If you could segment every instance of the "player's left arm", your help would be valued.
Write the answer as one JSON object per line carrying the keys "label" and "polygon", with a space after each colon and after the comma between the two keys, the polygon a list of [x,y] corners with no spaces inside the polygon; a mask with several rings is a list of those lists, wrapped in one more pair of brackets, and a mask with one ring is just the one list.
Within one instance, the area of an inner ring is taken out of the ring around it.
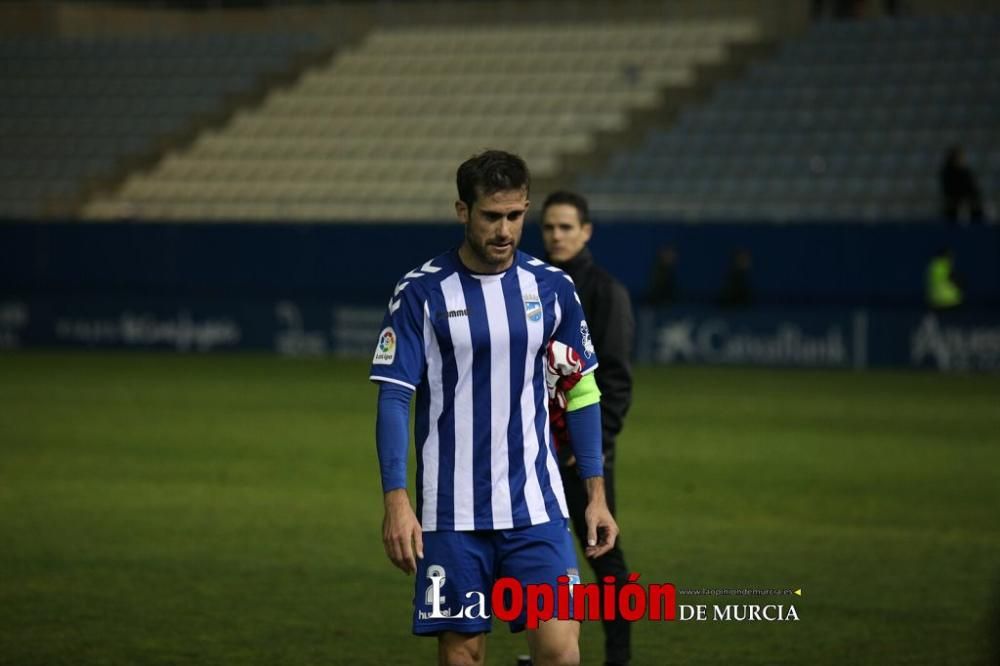
{"label": "player's left arm", "polygon": [[585,480],[585,485],[588,495],[588,503],[585,513],[585,517],[588,533],[585,555],[590,558],[598,558],[613,549],[620,531],[618,526],[608,507],[605,495],[604,477],[592,477]]}
{"label": "player's left arm", "polygon": [[592,558],[601,556],[613,548],[619,531],[608,507],[604,491],[600,394],[594,375],[598,362],[586,317],[572,281],[559,279],[556,283],[561,311],[561,321],[553,334],[553,338],[577,351],[579,355],[581,378],[567,394],[566,423],[578,471],[587,488],[588,504],[585,514],[588,531],[586,555]]}
{"label": "player's left arm", "polygon": [[587,557],[594,558],[601,556],[613,548],[620,531],[607,505],[603,475],[603,458],[601,448],[601,414],[600,403],[601,395],[592,372],[583,376],[577,384],[567,393],[567,409],[566,420],[578,472],[584,481],[588,495],[588,504],[584,514],[588,532],[585,553]]}

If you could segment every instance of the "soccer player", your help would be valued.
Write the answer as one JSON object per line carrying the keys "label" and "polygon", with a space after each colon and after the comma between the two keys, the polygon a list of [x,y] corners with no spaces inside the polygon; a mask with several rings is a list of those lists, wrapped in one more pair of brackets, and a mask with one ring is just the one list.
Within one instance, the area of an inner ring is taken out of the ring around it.
{"label": "soccer player", "polygon": [[[384,496],[383,542],[388,558],[405,573],[416,573],[413,633],[437,636],[440,664],[482,664],[485,657],[485,635],[490,629],[492,583],[500,577],[513,577],[522,584],[557,584],[561,575],[578,581],[576,558],[568,530],[566,502],[549,429],[545,366],[547,343],[555,339],[579,353],[583,376],[569,394],[566,420],[573,439],[574,453],[588,496],[586,556],[598,558],[613,548],[619,531],[606,504],[601,462],[599,393],[592,372],[598,366],[586,321],[571,279],[564,272],[517,250],[529,204],[529,172],[523,160],[514,154],[490,150],[469,159],[458,168],[456,214],[465,231],[461,245],[407,272],[395,287],[378,341],[370,378],[379,384],[376,436]],[[579,663],[579,622],[553,618],[527,633],[534,666]],[[406,493],[409,404],[415,392],[416,513]],[[513,632],[526,625],[524,613],[510,625]],[[487,608],[465,608],[484,597]]]}
{"label": "soccer player", "polygon": [[[603,467],[607,502],[614,515],[615,511],[614,476],[615,444],[631,402],[632,385],[630,360],[635,324],[629,296],[623,285],[595,263],[587,245],[593,230],[586,198],[574,192],[560,191],[548,195],[542,210],[542,235],[548,261],[566,271],[576,283],[586,317],[593,325],[591,332],[594,347],[602,363],[595,373],[601,397]],[[587,537],[585,488],[578,471],[578,462],[568,447],[559,447],[560,468],[574,530],[583,545]],[[631,658],[630,637],[631,624],[625,620],[604,621],[606,664],[616,666],[627,664]],[[617,543],[607,553],[589,561],[598,579],[613,576],[620,586],[626,582],[628,572],[621,546]]]}

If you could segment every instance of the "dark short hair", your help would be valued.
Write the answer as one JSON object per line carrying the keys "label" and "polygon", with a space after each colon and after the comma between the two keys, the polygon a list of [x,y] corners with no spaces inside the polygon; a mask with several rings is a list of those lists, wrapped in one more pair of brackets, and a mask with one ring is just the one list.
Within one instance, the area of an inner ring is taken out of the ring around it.
{"label": "dark short hair", "polygon": [[542,218],[544,219],[545,212],[550,206],[557,205],[570,205],[576,208],[581,224],[590,224],[589,207],[586,199],[578,193],[566,190],[554,191],[546,198],[542,208]]}
{"label": "dark short hair", "polygon": [[524,189],[527,193],[530,189],[530,173],[524,160],[515,154],[499,150],[487,150],[468,159],[459,166],[456,176],[457,187],[459,199],[471,209],[479,196],[486,196],[502,191]]}

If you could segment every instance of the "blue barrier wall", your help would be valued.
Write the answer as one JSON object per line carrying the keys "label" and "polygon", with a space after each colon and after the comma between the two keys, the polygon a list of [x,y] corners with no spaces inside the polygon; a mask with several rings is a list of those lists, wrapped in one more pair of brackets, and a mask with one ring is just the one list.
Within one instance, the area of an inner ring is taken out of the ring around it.
{"label": "blue barrier wall", "polygon": [[677,285],[681,301],[710,303],[718,293],[733,250],[746,247],[753,256],[752,281],[758,303],[778,305],[813,305],[817,304],[919,306],[923,304],[924,273],[929,257],[944,245],[955,249],[957,268],[966,286],[967,303],[973,307],[1000,303],[1000,227],[955,228],[942,225],[906,224],[859,225],[855,224],[699,224],[649,224],[598,225],[593,242],[594,254],[625,282],[635,298],[644,293],[655,248],[672,244],[678,252]]}
{"label": "blue barrier wall", "polygon": [[[640,303],[657,247],[668,244],[677,248],[678,307],[642,312],[638,353],[645,361],[849,367],[900,366],[952,369],[999,369],[1000,360],[1000,229],[993,227],[953,228],[927,225],[700,225],[598,224],[592,245],[597,258],[624,281]],[[400,275],[461,240],[461,227],[455,225],[298,225],[0,224],[0,347],[43,346],[133,347],[196,351],[258,349],[293,354],[369,355],[390,292]],[[923,309],[924,270],[929,256],[944,245],[954,248],[968,299],[961,312],[930,316]],[[709,306],[719,292],[732,250],[739,246],[752,252],[755,308],[723,311]],[[537,255],[541,245],[536,225],[526,230],[522,248]]]}
{"label": "blue barrier wall", "polygon": [[[461,228],[456,225],[304,225],[0,224],[0,289],[4,293],[122,293],[138,295],[313,296],[345,303],[382,303],[401,274],[461,240]],[[1000,227],[957,228],[925,224],[833,225],[598,223],[592,245],[596,256],[641,301],[657,247],[669,244],[678,249],[677,288],[681,302],[711,302],[719,292],[732,250],[743,246],[753,254],[752,282],[758,303],[775,305],[918,306],[922,305],[924,270],[929,257],[941,246],[954,247],[969,306],[1000,306]],[[541,244],[537,225],[526,229],[522,248],[538,255]]]}

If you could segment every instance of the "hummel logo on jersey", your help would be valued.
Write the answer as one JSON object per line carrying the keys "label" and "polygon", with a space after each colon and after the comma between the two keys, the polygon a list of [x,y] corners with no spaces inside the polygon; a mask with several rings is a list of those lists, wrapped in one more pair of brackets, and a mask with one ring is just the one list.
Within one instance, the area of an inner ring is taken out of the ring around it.
{"label": "hummel logo on jersey", "polygon": [[446,319],[465,317],[469,317],[469,311],[466,307],[466,309],[458,309],[445,311],[441,311],[436,314],[436,318],[441,319]]}

